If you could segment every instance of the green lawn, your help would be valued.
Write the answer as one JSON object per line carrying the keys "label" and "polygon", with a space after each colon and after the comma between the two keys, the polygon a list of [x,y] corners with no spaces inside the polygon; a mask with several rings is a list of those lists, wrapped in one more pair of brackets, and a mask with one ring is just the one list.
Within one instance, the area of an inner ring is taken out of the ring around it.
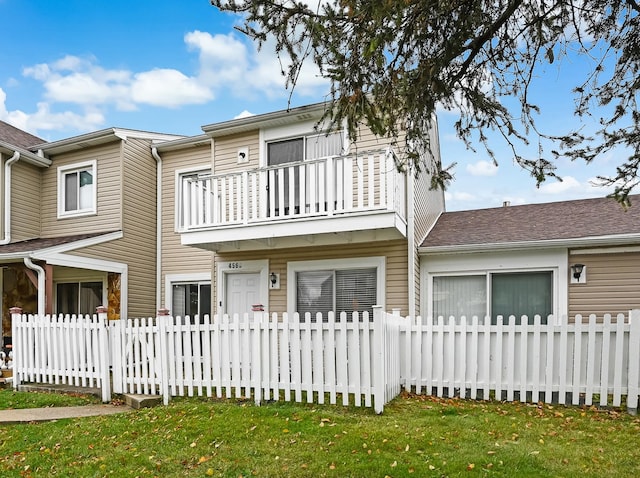
{"label": "green lawn", "polygon": [[384,414],[378,417],[369,409],[345,408],[338,406],[283,403],[269,403],[257,408],[251,402],[221,401],[210,399],[176,399],[167,407],[140,410],[113,416],[66,420],[50,423],[3,426],[0,430],[0,476],[187,476],[270,476],[386,477],[421,476],[502,476],[631,477],[640,475],[640,419],[618,412],[589,409],[433,399],[405,394],[386,406]]}

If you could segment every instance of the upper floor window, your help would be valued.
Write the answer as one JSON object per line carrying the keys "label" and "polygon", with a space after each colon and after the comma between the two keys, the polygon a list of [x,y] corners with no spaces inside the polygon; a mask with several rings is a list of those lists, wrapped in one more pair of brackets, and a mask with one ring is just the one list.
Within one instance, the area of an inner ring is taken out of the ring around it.
{"label": "upper floor window", "polygon": [[324,133],[302,136],[283,140],[271,141],[267,143],[267,163],[269,166],[294,162],[317,159],[329,156],[335,156],[343,154],[343,132],[333,132],[331,133]]}
{"label": "upper floor window", "polygon": [[96,213],[96,161],[92,161],[80,164],[75,164],[58,168],[58,216],[60,217],[90,214]]}

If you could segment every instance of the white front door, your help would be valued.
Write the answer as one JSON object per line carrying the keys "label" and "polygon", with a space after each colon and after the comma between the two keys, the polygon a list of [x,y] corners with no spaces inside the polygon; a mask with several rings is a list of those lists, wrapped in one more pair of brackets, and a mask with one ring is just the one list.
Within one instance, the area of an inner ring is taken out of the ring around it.
{"label": "white front door", "polygon": [[246,313],[250,313],[253,305],[260,304],[260,295],[259,291],[260,283],[260,273],[225,273],[225,300],[224,313],[231,315],[238,313],[241,317]]}

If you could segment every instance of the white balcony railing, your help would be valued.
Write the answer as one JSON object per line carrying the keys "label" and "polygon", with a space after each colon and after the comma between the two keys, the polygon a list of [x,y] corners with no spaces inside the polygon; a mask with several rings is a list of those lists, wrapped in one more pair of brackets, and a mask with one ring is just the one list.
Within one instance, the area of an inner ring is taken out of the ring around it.
{"label": "white balcony railing", "polygon": [[240,225],[266,221],[278,221],[306,217],[325,217],[361,212],[386,210],[394,211],[404,219],[406,215],[406,181],[405,174],[397,170],[392,151],[388,149],[354,156],[337,156],[220,175],[204,174],[182,178],[179,208],[179,228],[184,231],[230,225]]}

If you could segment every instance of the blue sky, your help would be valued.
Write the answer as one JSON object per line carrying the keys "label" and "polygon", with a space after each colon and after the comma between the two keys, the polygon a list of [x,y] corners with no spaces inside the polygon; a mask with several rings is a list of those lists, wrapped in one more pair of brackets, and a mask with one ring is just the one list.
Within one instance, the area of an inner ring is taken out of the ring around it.
{"label": "blue sky", "polygon": [[[47,140],[55,140],[111,126],[188,135],[200,134],[202,125],[228,120],[247,113],[257,114],[286,108],[289,97],[275,54],[267,47],[258,53],[254,45],[232,29],[236,18],[219,12],[205,0],[131,0],[91,1],[0,0],[0,16],[3,20],[3,31],[0,40],[0,118]],[[494,167],[481,146],[474,152],[466,150],[462,142],[454,137],[452,125],[457,116],[443,111],[439,115],[442,164],[457,163],[454,181],[446,193],[447,211],[501,206],[505,200],[517,204],[603,196],[610,191],[590,185],[595,176],[613,174],[622,157],[610,156],[590,165],[561,162],[558,171],[564,182],[550,180],[537,189],[533,178],[512,163],[509,152],[499,139],[492,144],[500,166]],[[577,73],[584,70],[586,63],[575,58],[563,62],[561,68],[551,64],[541,74],[534,92],[544,111],[538,122],[546,133],[559,134],[579,125],[571,113],[574,106],[569,92]],[[291,100],[292,107],[324,100],[329,85],[310,68],[302,76]],[[527,152],[535,156],[538,144],[536,139]],[[588,123],[582,126],[588,131],[594,127]]]}

